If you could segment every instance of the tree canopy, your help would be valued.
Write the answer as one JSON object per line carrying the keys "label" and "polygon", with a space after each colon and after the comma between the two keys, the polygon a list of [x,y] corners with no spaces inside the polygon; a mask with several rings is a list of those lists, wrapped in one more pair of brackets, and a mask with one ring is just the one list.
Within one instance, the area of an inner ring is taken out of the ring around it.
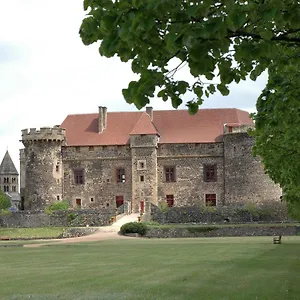
{"label": "tree canopy", "polygon": [[263,91],[257,101],[257,112],[254,117],[256,127],[254,134],[256,138],[256,144],[254,147],[254,153],[261,156],[265,167],[265,171],[269,174],[271,178],[282,186],[285,199],[291,202],[300,201],[300,150],[299,146],[300,126],[300,78],[298,58],[291,59],[285,66],[279,66],[274,65],[269,68],[269,80],[267,86]]}
{"label": "tree canopy", "polygon": [[9,199],[8,196],[7,196],[3,193],[1,189],[0,190],[0,210],[2,210],[3,208],[3,210],[7,209],[11,207],[11,204]]}
{"label": "tree canopy", "polygon": [[[122,62],[130,62],[132,71],[139,75],[139,80],[129,82],[128,87],[123,89],[123,96],[128,103],[134,103],[139,109],[148,104],[151,97],[158,96],[164,101],[171,101],[175,109],[181,104],[185,95],[189,96],[188,107],[190,114],[196,113],[203,100],[218,90],[223,95],[229,95],[229,84],[233,82],[237,83],[249,77],[254,81],[266,69],[269,73],[269,81],[257,103],[257,112],[254,116],[256,123],[255,135],[256,139],[255,153],[261,156],[266,170],[274,181],[280,184],[287,200],[300,202],[300,162],[298,158],[300,153],[298,138],[300,129],[298,125],[300,120],[299,90],[300,42],[300,1],[291,0],[129,0],[84,0],[84,9],[88,13],[80,28],[80,36],[85,46],[100,41],[99,54],[108,57],[119,56]],[[184,66],[188,68],[193,80],[189,81],[177,77],[178,70]]]}
{"label": "tree canopy", "polygon": [[[84,9],[88,12],[80,28],[80,35],[83,43],[88,45],[101,40],[99,49],[100,55],[108,57],[119,56],[122,62],[131,61],[132,72],[139,74],[139,80],[130,82],[127,88],[123,88],[123,96],[128,103],[133,103],[140,109],[149,103],[149,99],[156,95],[164,101],[171,100],[175,109],[182,103],[183,96],[187,93],[192,93],[191,99],[188,103],[190,113],[196,113],[204,98],[218,90],[224,95],[229,95],[228,84],[245,80],[248,74],[253,81],[275,61],[280,65],[293,53],[295,46],[300,44],[300,12],[299,1],[291,0],[259,0],[253,1],[239,0],[177,0],[84,0]],[[195,81],[189,82],[176,78],[175,74],[184,64],[188,67]],[[179,63],[172,70],[168,67],[172,61]]]}

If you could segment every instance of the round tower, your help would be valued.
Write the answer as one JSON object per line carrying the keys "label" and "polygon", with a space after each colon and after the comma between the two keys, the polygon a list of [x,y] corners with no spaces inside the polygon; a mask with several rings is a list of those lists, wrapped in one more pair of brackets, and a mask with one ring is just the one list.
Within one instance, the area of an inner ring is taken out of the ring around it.
{"label": "round tower", "polygon": [[279,185],[275,184],[264,171],[263,165],[259,157],[254,157],[252,153],[252,147],[255,141],[253,137],[249,136],[247,130],[253,126],[246,125],[228,124],[224,126],[224,134],[223,138],[224,146],[225,194],[225,205],[239,205],[248,203],[259,204],[266,202],[277,200],[280,201],[281,191]]}
{"label": "round tower", "polygon": [[63,173],[62,164],[61,147],[65,142],[65,130],[57,126],[52,128],[48,127],[44,127],[39,130],[35,128],[27,129],[22,130],[22,142],[25,148],[24,150],[23,159],[24,181],[25,183],[23,195],[24,203],[24,209],[29,210],[40,210],[45,208],[45,206],[55,201],[62,199],[62,177]]}

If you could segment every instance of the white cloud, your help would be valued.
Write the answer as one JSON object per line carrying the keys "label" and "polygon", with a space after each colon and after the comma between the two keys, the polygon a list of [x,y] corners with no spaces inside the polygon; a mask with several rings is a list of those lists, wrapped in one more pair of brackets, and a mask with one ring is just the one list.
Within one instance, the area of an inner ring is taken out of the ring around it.
{"label": "white cloud", "polygon": [[[135,110],[135,106],[127,104],[122,97],[121,89],[127,87],[128,82],[135,78],[128,64],[121,63],[118,58],[110,59],[100,57],[97,45],[84,46],[79,36],[78,31],[85,13],[83,9],[83,0],[54,0],[50,1],[32,0],[0,0],[0,105],[1,109],[0,128],[0,161],[8,147],[15,164],[19,168],[18,155],[22,128],[52,126],[61,123],[68,114],[96,112],[99,105],[107,106],[109,111],[122,111]],[[255,101],[266,81],[266,76],[263,76],[255,83],[249,81],[233,86],[230,96],[226,97],[217,94],[204,102],[203,107],[235,107],[253,111],[255,107]],[[172,109],[171,104],[153,98],[150,104],[156,109]]]}

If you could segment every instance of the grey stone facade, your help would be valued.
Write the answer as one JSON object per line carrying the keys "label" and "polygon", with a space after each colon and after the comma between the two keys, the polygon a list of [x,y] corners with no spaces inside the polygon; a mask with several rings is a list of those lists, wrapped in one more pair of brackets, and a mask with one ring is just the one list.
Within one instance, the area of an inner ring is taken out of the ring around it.
{"label": "grey stone facade", "polygon": [[[249,126],[236,126],[229,131],[224,123],[224,133],[214,142],[172,143],[161,143],[159,134],[140,134],[134,133],[129,135],[127,145],[68,145],[64,129],[58,127],[27,130],[22,130],[22,141],[25,147],[21,152],[21,193],[24,198],[25,209],[40,210],[50,203],[57,200],[68,200],[71,207],[76,207],[100,209],[115,208],[118,200],[119,204],[123,204],[126,213],[143,211],[150,214],[151,204],[158,205],[166,202],[166,198],[172,199],[172,206],[214,205],[225,206],[244,204],[250,202],[255,204],[280,200],[281,191],[280,187],[274,184],[264,172],[260,159],[252,157],[251,150],[254,140],[245,132]],[[106,114],[106,109],[100,109],[97,131],[101,135],[109,124]],[[206,180],[207,167],[213,168],[213,178]],[[172,173],[167,181],[166,168]],[[152,110],[148,108],[148,114],[152,119]],[[213,196],[211,204],[206,200]]]}

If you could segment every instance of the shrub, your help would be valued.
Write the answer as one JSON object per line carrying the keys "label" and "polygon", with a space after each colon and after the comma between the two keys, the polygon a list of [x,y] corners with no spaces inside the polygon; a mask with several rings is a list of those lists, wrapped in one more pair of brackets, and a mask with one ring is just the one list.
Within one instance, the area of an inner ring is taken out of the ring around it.
{"label": "shrub", "polygon": [[7,209],[11,207],[11,204],[9,199],[2,191],[1,189],[0,192],[0,210],[2,210],[3,208],[3,210]]}
{"label": "shrub", "polygon": [[146,231],[147,231],[147,227],[144,223],[134,222],[131,222],[124,224],[120,229],[121,234],[125,234],[136,233],[141,235],[141,236],[145,235]]}
{"label": "shrub", "polygon": [[72,221],[74,221],[76,219],[77,215],[76,213],[72,212],[70,213],[69,213],[67,217],[68,223],[72,223]]}
{"label": "shrub", "polygon": [[55,211],[62,210],[67,210],[69,208],[69,204],[68,201],[64,200],[62,201],[56,201],[52,203],[44,209],[47,214],[51,214]]}
{"label": "shrub", "polygon": [[8,209],[4,209],[0,210],[0,216],[12,215],[12,211]]}
{"label": "shrub", "polygon": [[168,211],[169,207],[167,202],[165,201],[161,201],[163,202],[160,202],[158,206],[160,207],[158,208],[162,211],[160,212],[164,212]]}
{"label": "shrub", "polygon": [[153,221],[149,221],[147,222],[143,222],[143,224],[145,224],[147,226],[156,226],[154,227],[159,226],[161,225],[159,222]]}

